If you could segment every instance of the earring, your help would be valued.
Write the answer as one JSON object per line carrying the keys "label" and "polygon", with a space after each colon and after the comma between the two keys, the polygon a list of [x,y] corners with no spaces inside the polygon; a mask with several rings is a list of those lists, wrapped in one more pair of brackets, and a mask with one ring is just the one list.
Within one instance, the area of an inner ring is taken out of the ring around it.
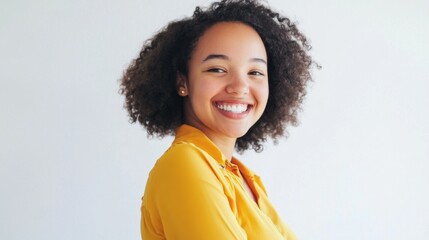
{"label": "earring", "polygon": [[179,95],[184,96],[185,96],[186,91],[184,90],[186,89],[181,88],[179,91]]}

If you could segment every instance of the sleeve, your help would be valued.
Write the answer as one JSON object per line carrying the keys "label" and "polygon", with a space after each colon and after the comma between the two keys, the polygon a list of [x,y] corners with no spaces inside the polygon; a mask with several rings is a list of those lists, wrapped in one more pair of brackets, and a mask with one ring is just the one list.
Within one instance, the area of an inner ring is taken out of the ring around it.
{"label": "sleeve", "polygon": [[[229,204],[228,199],[225,194],[221,183],[217,178],[206,158],[196,149],[186,144],[179,144],[167,152],[157,163],[157,169],[154,173],[151,180],[152,186],[151,196],[148,201],[152,201],[149,205],[154,205],[162,226],[162,230],[166,239],[173,240],[203,239],[212,240],[246,239],[246,234],[239,224]],[[142,224],[146,221],[150,221],[151,217],[151,212],[149,208],[142,212]],[[145,238],[143,232],[143,239],[152,239],[150,238]]]}

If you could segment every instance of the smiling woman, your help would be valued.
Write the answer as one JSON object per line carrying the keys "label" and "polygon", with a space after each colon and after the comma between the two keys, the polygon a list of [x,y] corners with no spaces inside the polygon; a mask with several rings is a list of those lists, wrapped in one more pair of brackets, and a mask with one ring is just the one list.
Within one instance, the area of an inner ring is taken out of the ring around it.
{"label": "smiling woman", "polygon": [[137,59],[132,62],[121,80],[121,92],[126,98],[126,105],[132,121],[137,121],[145,127],[150,135],[164,136],[170,134],[176,135],[170,148],[158,160],[150,174],[142,201],[141,231],[143,239],[297,239],[293,233],[281,219],[268,199],[265,189],[259,177],[233,156],[233,150],[242,151],[252,148],[257,151],[262,151],[262,144],[269,135],[274,139],[284,135],[286,126],[297,122],[296,112],[303,98],[307,81],[311,79],[309,69],[312,62],[307,52],[310,47],[305,38],[289,20],[256,1],[223,1],[212,4],[206,11],[197,7],[192,18],[172,22],[145,44]]}
{"label": "smiling woman", "polygon": [[207,137],[218,146],[227,159],[231,159],[236,139],[244,135],[255,123],[263,113],[268,99],[268,74],[266,62],[267,57],[263,42],[255,30],[247,25],[236,22],[221,22],[210,27],[199,39],[188,65],[188,76],[179,76],[178,87],[185,92],[180,95],[185,97],[184,102],[184,111],[185,123],[195,127],[204,132]]}

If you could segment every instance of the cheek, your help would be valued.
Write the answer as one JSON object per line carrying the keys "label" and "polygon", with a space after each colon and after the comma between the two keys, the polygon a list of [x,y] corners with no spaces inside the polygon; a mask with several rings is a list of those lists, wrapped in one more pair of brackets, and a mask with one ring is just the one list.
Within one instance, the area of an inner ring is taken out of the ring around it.
{"label": "cheek", "polygon": [[195,96],[199,98],[210,98],[214,96],[219,93],[222,89],[222,87],[218,82],[220,81],[211,80],[213,81],[207,81],[202,79],[201,81],[197,82],[194,83],[192,87],[192,91]]}
{"label": "cheek", "polygon": [[268,82],[266,82],[262,84],[257,88],[257,97],[261,105],[263,105],[265,109],[266,102],[267,104],[269,93],[269,89]]}
{"label": "cheek", "polygon": [[213,85],[208,82],[204,81],[199,81],[201,82],[195,83],[193,84],[190,89],[190,95],[193,107],[199,109],[207,109],[208,105],[212,104],[211,103],[212,98],[216,95],[216,89]]}

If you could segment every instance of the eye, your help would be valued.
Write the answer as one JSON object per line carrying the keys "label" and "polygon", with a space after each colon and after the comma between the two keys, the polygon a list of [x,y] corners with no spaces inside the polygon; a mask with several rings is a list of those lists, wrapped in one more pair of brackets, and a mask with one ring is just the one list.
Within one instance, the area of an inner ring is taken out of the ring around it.
{"label": "eye", "polygon": [[263,72],[254,70],[255,71],[251,71],[250,70],[249,75],[258,76],[265,76]]}
{"label": "eye", "polygon": [[227,71],[221,68],[211,68],[207,70],[207,72],[220,73],[224,73]]}

